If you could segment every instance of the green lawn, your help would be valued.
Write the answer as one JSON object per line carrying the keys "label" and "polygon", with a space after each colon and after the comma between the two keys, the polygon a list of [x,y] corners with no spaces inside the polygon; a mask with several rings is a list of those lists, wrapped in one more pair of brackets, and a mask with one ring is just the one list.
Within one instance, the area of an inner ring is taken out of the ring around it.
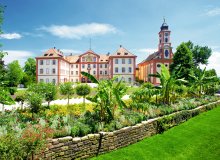
{"label": "green lawn", "polygon": [[137,143],[110,153],[105,154],[92,159],[94,160],[126,160],[130,159],[137,160],[150,159],[148,160],[157,159],[167,159],[171,160],[188,159],[200,159],[215,160],[220,159],[220,106],[208,112],[202,114],[189,120],[189,121],[182,124],[167,131],[162,134],[151,137]]}

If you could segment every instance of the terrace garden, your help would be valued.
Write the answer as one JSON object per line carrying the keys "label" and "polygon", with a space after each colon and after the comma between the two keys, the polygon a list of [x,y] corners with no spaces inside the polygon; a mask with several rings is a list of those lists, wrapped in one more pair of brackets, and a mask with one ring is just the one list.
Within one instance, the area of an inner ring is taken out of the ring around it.
{"label": "terrace garden", "polygon": [[[20,102],[21,108],[14,110],[3,110],[0,115],[0,136],[2,140],[0,146],[1,159],[12,157],[18,159],[26,158],[42,152],[47,146],[46,138],[57,138],[67,136],[77,137],[78,136],[84,136],[90,133],[97,133],[101,131],[112,131],[120,129],[124,127],[134,125],[144,120],[169,114],[182,110],[187,110],[195,108],[201,105],[220,100],[215,94],[218,88],[218,83],[216,77],[210,76],[200,75],[192,77],[204,82],[200,83],[197,81],[189,85],[188,81],[183,79],[178,79],[172,74],[168,70],[163,64],[161,73],[153,76],[160,78],[161,86],[154,86],[149,83],[145,83],[131,92],[132,89],[130,87],[130,98],[122,101],[122,97],[127,93],[128,87],[121,81],[117,82],[113,79],[109,80],[98,81],[95,77],[85,72],[80,73],[89,78],[94,83],[98,85],[93,94],[90,94],[91,88],[85,84],[80,84],[73,88],[70,82],[62,84],[58,87],[52,84],[46,84],[42,83],[30,85],[26,91],[20,92],[16,96],[15,100]],[[71,104],[68,103],[64,105],[50,105],[50,102],[55,99],[58,92],[69,99],[74,93],[90,101],[92,103]],[[7,94],[2,94],[7,101],[1,102],[7,104],[13,103],[13,99]],[[26,108],[21,107],[25,101],[29,106]],[[42,105],[43,101],[47,102],[46,105]],[[165,126],[164,130],[169,129]],[[201,74],[205,73],[204,69]]]}

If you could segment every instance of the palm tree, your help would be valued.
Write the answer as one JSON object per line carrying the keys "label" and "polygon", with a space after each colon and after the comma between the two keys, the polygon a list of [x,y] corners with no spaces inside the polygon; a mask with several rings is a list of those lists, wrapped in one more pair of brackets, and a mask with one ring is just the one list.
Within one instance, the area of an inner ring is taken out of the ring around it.
{"label": "palm tree", "polygon": [[176,79],[176,74],[174,70],[170,75],[170,73],[166,66],[162,64],[161,67],[161,73],[151,74],[148,76],[153,76],[159,78],[160,80],[160,86],[157,88],[161,88],[161,92],[163,99],[163,103],[168,104],[170,104],[170,93],[175,91],[174,90],[175,85],[183,83],[187,83],[187,81],[183,79]]}
{"label": "palm tree", "polygon": [[97,92],[95,96],[91,98],[88,97],[89,100],[96,103],[97,105],[97,109],[99,110],[100,118],[100,122],[109,122],[114,119],[114,114],[117,107],[121,108],[124,106],[126,106],[124,102],[121,99],[122,97],[125,93],[126,89],[122,87],[121,83],[121,79],[118,83],[114,84],[115,78],[109,80],[105,80],[99,81],[93,76],[88,73],[84,72],[81,72],[82,75],[88,77],[91,81],[92,82],[98,84],[98,87]]}
{"label": "palm tree", "polygon": [[193,86],[197,88],[198,86],[198,93],[199,97],[201,97],[203,89],[204,89],[204,86],[205,84],[210,82],[216,79],[216,76],[206,76],[206,66],[202,71],[198,72],[198,73],[197,77],[196,75],[191,75],[191,74],[188,76],[192,77],[193,81]]}

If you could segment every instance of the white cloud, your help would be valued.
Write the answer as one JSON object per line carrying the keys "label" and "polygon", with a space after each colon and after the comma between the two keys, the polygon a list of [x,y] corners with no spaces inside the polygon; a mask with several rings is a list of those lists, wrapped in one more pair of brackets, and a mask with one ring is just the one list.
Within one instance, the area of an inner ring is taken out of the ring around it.
{"label": "white cloud", "polygon": [[98,35],[103,35],[109,33],[116,33],[117,31],[117,29],[113,26],[109,24],[91,23],[89,24],[84,24],[73,26],[62,25],[58,25],[44,26],[38,29],[38,30],[42,30],[50,33],[55,36],[62,38],[76,39],[80,39],[83,37],[93,36]]}
{"label": "white cloud", "polygon": [[151,48],[144,48],[140,49],[136,49],[136,52],[145,53],[153,53],[157,51],[159,49]]}
{"label": "white cloud", "polygon": [[27,58],[34,57],[34,53],[30,52],[31,51],[16,50],[5,50],[3,51],[8,53],[9,54],[4,57],[5,64],[7,64],[15,60],[18,60],[21,66],[22,65],[23,67],[25,60],[26,62]]}
{"label": "white cloud", "polygon": [[0,34],[0,39],[20,39],[22,36],[18,33],[6,33],[4,34]]}
{"label": "white cloud", "polygon": [[[208,61],[208,65],[206,66],[207,70],[210,69],[215,69],[217,73],[218,76],[220,76],[220,51],[214,51]],[[205,66],[206,65],[202,65],[201,68],[204,68]]]}
{"label": "white cloud", "polygon": [[206,13],[206,15],[211,16],[215,16],[220,15],[220,8],[215,8],[208,10]]}

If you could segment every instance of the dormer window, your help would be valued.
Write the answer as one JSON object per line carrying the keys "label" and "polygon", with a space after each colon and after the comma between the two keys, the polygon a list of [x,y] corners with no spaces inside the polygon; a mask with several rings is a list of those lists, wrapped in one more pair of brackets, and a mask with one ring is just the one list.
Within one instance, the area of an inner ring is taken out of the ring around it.
{"label": "dormer window", "polygon": [[49,56],[53,56],[53,53],[52,53],[50,54],[49,55]]}
{"label": "dormer window", "polygon": [[128,53],[126,52],[123,54],[128,55]]}
{"label": "dormer window", "polygon": [[44,56],[47,56],[49,54],[44,54]]}
{"label": "dormer window", "polygon": [[118,55],[120,55],[119,51],[117,54]]}

